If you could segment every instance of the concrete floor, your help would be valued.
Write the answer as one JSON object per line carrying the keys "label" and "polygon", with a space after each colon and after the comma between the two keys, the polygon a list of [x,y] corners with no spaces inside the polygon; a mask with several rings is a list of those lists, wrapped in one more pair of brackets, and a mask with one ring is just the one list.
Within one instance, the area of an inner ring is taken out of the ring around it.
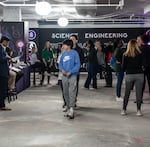
{"label": "concrete floor", "polygon": [[142,108],[144,116],[142,117],[138,117],[135,115],[136,110],[136,106],[133,102],[135,97],[134,91],[131,96],[132,98],[129,103],[128,112],[128,116],[121,116],[120,113],[122,105],[122,102],[115,102],[115,88],[104,88],[105,83],[104,80],[98,80],[98,84],[99,88],[98,90],[89,91],[81,88],[85,80],[85,76],[82,76],[80,82],[80,89],[78,98],[79,100],[78,102],[79,108],[76,112],[76,118],[73,120],[68,120],[63,116],[62,107],[62,103],[61,92],[56,84],[56,80],[53,76],[52,82],[53,86],[51,87],[43,86],[45,87],[32,87],[19,94],[19,99],[7,106],[12,108],[12,112],[0,112],[0,147],[150,147],[150,108],[148,91],[144,95],[144,103]]}

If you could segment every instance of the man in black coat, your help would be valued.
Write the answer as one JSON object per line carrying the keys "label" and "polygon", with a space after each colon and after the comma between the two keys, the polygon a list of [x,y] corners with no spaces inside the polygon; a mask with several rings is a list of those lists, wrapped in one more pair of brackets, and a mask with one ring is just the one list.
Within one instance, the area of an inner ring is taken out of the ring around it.
{"label": "man in black coat", "polygon": [[[147,77],[148,84],[149,88],[149,94],[150,92],[150,45],[149,47],[148,43],[150,39],[148,35],[145,35],[141,36],[142,43],[141,48],[144,58],[144,64],[145,70],[144,74],[145,72],[145,77]],[[145,88],[145,85],[144,86]]]}
{"label": "man in black coat", "polygon": [[[73,36],[72,34],[70,38],[73,42],[73,49],[77,51],[79,56],[81,65],[84,63],[84,53],[82,49],[78,46],[78,37],[77,36],[73,34]],[[79,86],[80,72],[77,77],[77,90],[76,97],[76,101],[77,103],[77,99]]]}
{"label": "man in black coat", "polygon": [[7,47],[9,42],[9,38],[8,38],[4,36],[2,36],[0,43],[1,43],[0,46],[0,110],[3,111],[8,111],[12,110],[8,108],[5,106],[5,99],[7,95],[8,80],[9,70],[8,61],[10,58],[6,53],[6,47]]}

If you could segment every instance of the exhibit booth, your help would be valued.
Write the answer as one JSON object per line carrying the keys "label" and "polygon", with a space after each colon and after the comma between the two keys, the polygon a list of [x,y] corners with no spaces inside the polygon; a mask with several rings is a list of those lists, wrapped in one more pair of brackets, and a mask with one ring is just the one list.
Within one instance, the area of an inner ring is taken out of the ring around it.
{"label": "exhibit booth", "polygon": [[14,53],[12,59],[15,63],[13,65],[12,70],[16,72],[17,74],[16,89],[17,93],[18,93],[24,90],[30,86],[30,68],[27,63],[26,59],[26,55],[28,39],[28,26],[26,22],[0,22],[0,39],[1,37],[1,36],[5,36],[9,38],[10,39],[9,46],[9,47],[13,52]]}

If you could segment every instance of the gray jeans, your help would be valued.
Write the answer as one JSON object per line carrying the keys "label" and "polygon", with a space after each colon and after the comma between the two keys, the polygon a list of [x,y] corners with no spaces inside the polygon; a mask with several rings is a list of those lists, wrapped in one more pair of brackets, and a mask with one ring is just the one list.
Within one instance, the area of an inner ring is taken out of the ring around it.
{"label": "gray jeans", "polygon": [[68,77],[64,76],[62,77],[63,91],[64,97],[68,108],[73,107],[74,109],[75,105],[76,96],[77,88],[77,78],[76,76]]}
{"label": "gray jeans", "polygon": [[136,92],[136,98],[137,106],[137,110],[140,110],[141,109],[142,97],[142,91],[144,79],[144,74],[128,74],[127,76],[126,74],[125,83],[126,83],[125,86],[125,93],[123,105],[123,109],[126,110],[128,103],[130,94],[133,87],[135,84]]}

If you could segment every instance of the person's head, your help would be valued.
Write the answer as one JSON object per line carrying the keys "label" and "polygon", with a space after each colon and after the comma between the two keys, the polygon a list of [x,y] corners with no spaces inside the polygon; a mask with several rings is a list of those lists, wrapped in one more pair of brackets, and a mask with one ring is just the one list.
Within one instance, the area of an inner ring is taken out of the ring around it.
{"label": "person's head", "polygon": [[32,53],[37,53],[37,48],[36,47],[32,47]]}
{"label": "person's head", "polygon": [[103,50],[102,49],[102,45],[100,41],[95,41],[95,48],[99,51]]}
{"label": "person's head", "polygon": [[74,34],[70,36],[70,40],[74,41],[73,42],[73,46],[76,46],[77,42],[78,44],[78,39],[77,35]]}
{"label": "person's head", "polygon": [[114,42],[114,49],[118,48],[122,48],[122,47],[124,43],[122,39],[121,38],[117,38]]}
{"label": "person's head", "polygon": [[130,57],[134,57],[138,54],[142,52],[141,51],[138,46],[138,44],[136,40],[133,39],[129,41],[128,44],[127,49],[125,53],[126,56]]}
{"label": "person's head", "polygon": [[51,49],[51,45],[50,41],[46,41],[44,47],[44,49]]}
{"label": "person's head", "polygon": [[4,36],[2,36],[0,42],[4,47],[8,47],[9,43],[10,40],[8,40],[10,39]]}
{"label": "person's head", "polygon": [[141,35],[137,37],[137,42],[139,47],[141,47],[143,45],[148,43],[150,39],[148,35]]}
{"label": "person's head", "polygon": [[66,51],[68,51],[72,49],[73,47],[73,41],[68,39],[69,40],[65,40],[63,43],[62,48]]}
{"label": "person's head", "polygon": [[88,51],[92,49],[94,49],[94,44],[92,40],[88,40],[87,42],[86,40],[86,48]]}

